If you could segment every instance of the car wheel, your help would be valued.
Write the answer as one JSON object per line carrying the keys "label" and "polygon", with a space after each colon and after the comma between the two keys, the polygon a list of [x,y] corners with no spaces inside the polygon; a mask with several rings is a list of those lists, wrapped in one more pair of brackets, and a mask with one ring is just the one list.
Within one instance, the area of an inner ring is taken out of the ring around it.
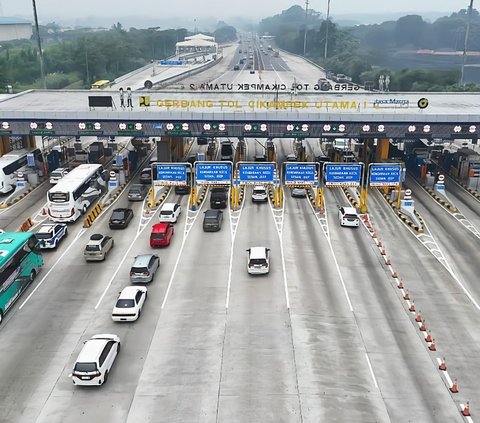
{"label": "car wheel", "polygon": [[119,354],[121,349],[121,345],[122,344],[118,343],[117,348],[117,354]]}
{"label": "car wheel", "polygon": [[103,384],[105,384],[107,382],[108,378],[108,371],[106,371],[102,385]]}
{"label": "car wheel", "polygon": [[65,228],[64,237],[67,237],[68,235],[68,230],[69,229]]}
{"label": "car wheel", "polygon": [[145,301],[148,297],[148,292],[145,292]]}
{"label": "car wheel", "polygon": [[87,211],[87,208],[85,204],[82,210],[82,214],[85,215]]}
{"label": "car wheel", "polygon": [[139,310],[138,313],[137,320],[140,318],[141,314],[141,310]]}
{"label": "car wheel", "polygon": [[36,271],[33,269],[30,273],[29,277],[29,281],[31,284],[34,280],[36,276]]}
{"label": "car wheel", "polygon": [[112,248],[114,247],[114,240],[112,239],[111,249]]}
{"label": "car wheel", "polygon": [[2,323],[3,319],[3,313],[1,309],[0,311],[0,325]]}

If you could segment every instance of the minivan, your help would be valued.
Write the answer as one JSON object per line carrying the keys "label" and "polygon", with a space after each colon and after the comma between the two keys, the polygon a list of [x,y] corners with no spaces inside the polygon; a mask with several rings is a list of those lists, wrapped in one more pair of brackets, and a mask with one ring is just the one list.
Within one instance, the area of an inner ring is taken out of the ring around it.
{"label": "minivan", "polygon": [[247,269],[248,273],[253,275],[264,274],[269,273],[269,253],[270,249],[266,247],[261,246],[257,247],[252,247],[246,250],[248,252]]}
{"label": "minivan", "polygon": [[117,335],[111,334],[99,334],[93,336],[90,340],[85,343],[76,361],[71,375],[73,384],[90,386],[101,385],[107,381],[109,373],[116,357],[120,351],[120,339]]}
{"label": "minivan", "polygon": [[268,194],[266,188],[266,187],[259,185],[260,186],[255,186],[253,187],[252,196],[252,202],[264,202],[268,201]]}
{"label": "minivan", "polygon": [[152,282],[156,272],[160,264],[160,260],[158,256],[153,254],[144,254],[135,257],[134,262],[131,268],[130,273],[130,281],[132,284],[137,283],[147,283]]}
{"label": "minivan", "polygon": [[223,218],[223,211],[219,210],[210,209],[204,212],[203,229],[204,232],[213,232],[218,231],[221,229]]}

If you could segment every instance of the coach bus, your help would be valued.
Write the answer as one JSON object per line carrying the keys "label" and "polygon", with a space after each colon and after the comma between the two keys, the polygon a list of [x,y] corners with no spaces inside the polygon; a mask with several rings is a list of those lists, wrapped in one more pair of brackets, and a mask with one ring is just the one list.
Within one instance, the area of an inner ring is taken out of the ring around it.
{"label": "coach bus", "polygon": [[0,234],[0,322],[2,321],[5,314],[28,286],[33,281],[40,270],[44,263],[41,255],[36,249],[38,241],[33,233],[27,232],[4,232]]}
{"label": "coach bus", "polygon": [[21,150],[14,150],[0,157],[0,193],[9,193],[15,189],[17,180],[15,172],[21,168],[27,166],[27,156],[30,152],[34,154],[35,160],[39,160],[42,152],[38,149],[23,149]]}
{"label": "coach bus", "polygon": [[52,188],[47,192],[47,202],[48,214],[51,219],[56,222],[72,222],[87,212],[88,207],[102,195],[102,187],[106,187],[106,181],[103,166],[99,164],[82,164],[75,168],[66,175]]}

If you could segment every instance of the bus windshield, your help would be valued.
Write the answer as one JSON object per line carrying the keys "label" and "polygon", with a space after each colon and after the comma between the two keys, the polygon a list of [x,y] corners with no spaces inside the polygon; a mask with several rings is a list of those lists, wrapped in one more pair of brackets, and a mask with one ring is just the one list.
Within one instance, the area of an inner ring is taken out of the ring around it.
{"label": "bus windshield", "polygon": [[49,201],[57,203],[61,203],[68,202],[69,200],[69,193],[67,192],[50,192],[52,193],[48,193],[48,197]]}

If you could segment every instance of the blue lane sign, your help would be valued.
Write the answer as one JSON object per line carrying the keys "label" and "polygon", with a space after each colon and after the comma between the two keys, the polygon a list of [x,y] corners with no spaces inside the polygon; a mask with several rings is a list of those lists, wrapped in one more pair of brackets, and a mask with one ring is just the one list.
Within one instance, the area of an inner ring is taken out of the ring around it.
{"label": "blue lane sign", "polygon": [[239,163],[239,170],[240,180],[241,184],[252,184],[257,183],[272,184],[274,180],[274,175],[275,167],[274,163]]}
{"label": "blue lane sign", "polygon": [[285,163],[285,185],[307,185],[311,186],[315,184],[316,180],[316,164],[296,163]]}
{"label": "blue lane sign", "polygon": [[195,172],[196,183],[201,185],[218,184],[230,184],[232,175],[232,164],[229,162],[197,162],[195,165]]}
{"label": "blue lane sign", "polygon": [[162,60],[158,63],[162,66],[179,66],[184,64],[184,61],[180,60]]}
{"label": "blue lane sign", "polygon": [[362,168],[362,164],[342,164],[327,163],[325,166],[325,186],[337,186],[356,187],[360,186]]}
{"label": "blue lane sign", "polygon": [[35,158],[33,153],[28,153],[27,156],[27,165],[30,167],[35,167]]}
{"label": "blue lane sign", "polygon": [[382,187],[397,186],[400,184],[401,176],[401,164],[371,164],[370,167],[370,179],[369,183],[370,187]]}
{"label": "blue lane sign", "polygon": [[156,170],[155,175],[157,184],[162,185],[187,185],[187,166],[184,164],[155,164]]}

